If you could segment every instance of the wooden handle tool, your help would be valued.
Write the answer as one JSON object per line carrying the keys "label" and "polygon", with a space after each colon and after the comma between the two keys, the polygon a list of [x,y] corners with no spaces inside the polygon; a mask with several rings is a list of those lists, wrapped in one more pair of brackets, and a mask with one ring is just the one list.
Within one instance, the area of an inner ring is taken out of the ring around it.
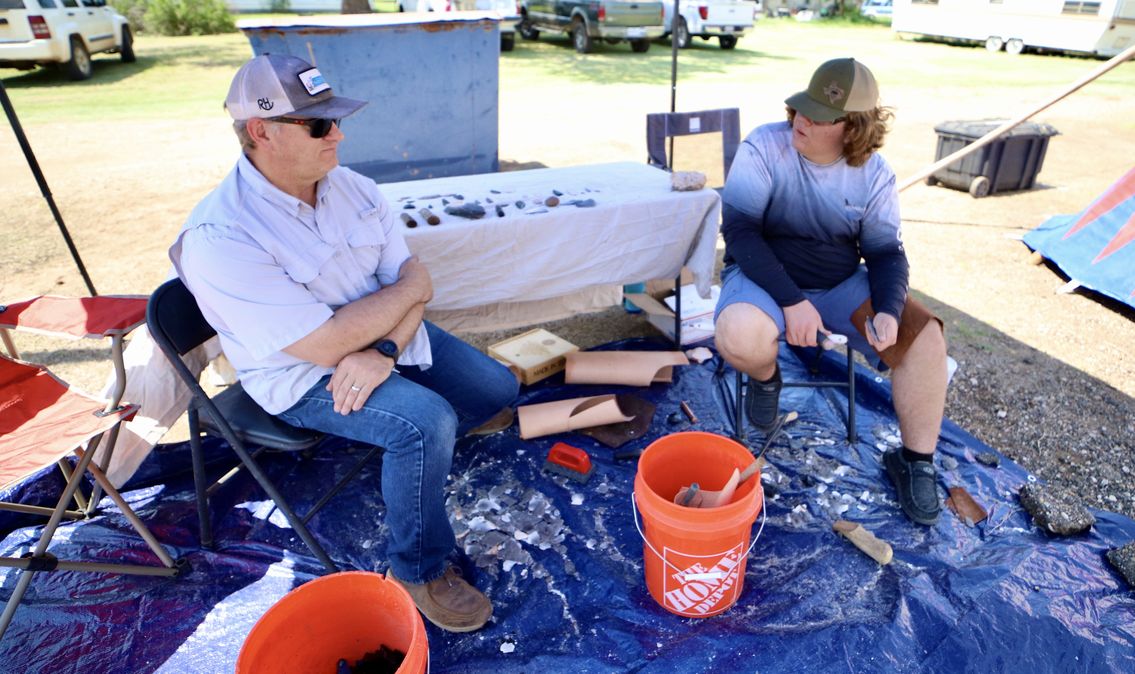
{"label": "wooden handle tool", "polygon": [[424,220],[430,225],[438,225],[440,222],[440,217],[434,214],[427,208],[423,208],[419,210],[419,213]]}
{"label": "wooden handle tool", "polygon": [[408,213],[402,212],[400,216],[405,225],[409,228],[415,228],[417,225],[417,223]]}
{"label": "wooden handle tool", "polygon": [[885,565],[891,563],[893,556],[893,550],[889,544],[879,539],[869,531],[863,528],[860,524],[844,520],[837,520],[833,525],[833,530],[843,536],[859,549],[880,564]]}

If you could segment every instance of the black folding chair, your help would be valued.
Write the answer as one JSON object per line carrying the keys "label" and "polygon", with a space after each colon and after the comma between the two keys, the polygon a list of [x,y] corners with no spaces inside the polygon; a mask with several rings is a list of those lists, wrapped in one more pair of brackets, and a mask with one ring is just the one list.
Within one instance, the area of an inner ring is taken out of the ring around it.
{"label": "black folding chair", "polygon": [[739,110],[735,108],[718,109],[688,112],[651,113],[647,114],[647,147],[649,164],[669,171],[673,170],[673,138],[678,137],[712,133],[720,133],[722,144],[723,179],[727,177],[740,143],[740,133]]}
{"label": "black folding chair", "polygon": [[[854,443],[856,439],[856,421],[854,351],[845,345],[847,376],[846,380],[831,380],[817,379],[822,362],[823,352],[818,349],[813,359],[807,365],[811,379],[800,381],[784,381],[782,387],[843,388],[847,389],[847,404],[845,421],[848,443]],[[736,374],[736,386],[734,394],[734,439],[743,443],[745,424],[745,416],[743,410],[743,385],[746,375],[738,370]],[[723,365],[716,376],[724,377]]]}
{"label": "black folding chair", "polygon": [[[380,448],[372,447],[355,466],[302,517],[298,516],[256,460],[264,450],[301,451],[310,449],[322,440],[323,434],[289,425],[264,411],[237,383],[210,398],[181,357],[216,334],[204,318],[193,296],[178,278],[163,283],[151,296],[147,309],[147,323],[152,336],[192,395],[188,413],[191,451],[202,547],[212,547],[213,541],[208,498],[243,466],[247,469],[276,505],[315,557],[331,572],[340,570],[307,528],[308,521],[352,479],[359,473],[368,461],[380,452]],[[201,445],[202,433],[225,438],[241,463],[209,487]],[[259,447],[250,454],[245,445]]]}
{"label": "black folding chair", "polygon": [[[737,108],[720,109],[688,112],[648,113],[646,127],[648,158],[648,164],[669,172],[673,170],[673,137],[715,133],[721,134],[722,143],[723,181],[727,176],[740,142],[739,112]],[[675,279],[675,344],[681,347],[681,271]]]}

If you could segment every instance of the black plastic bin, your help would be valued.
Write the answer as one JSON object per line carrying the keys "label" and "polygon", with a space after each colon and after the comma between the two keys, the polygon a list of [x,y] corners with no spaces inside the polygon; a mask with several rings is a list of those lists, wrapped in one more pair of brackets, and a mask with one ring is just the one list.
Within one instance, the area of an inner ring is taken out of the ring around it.
{"label": "black plastic bin", "polygon": [[[929,176],[925,181],[930,185],[942,184],[949,187],[966,191],[976,198],[999,192],[1032,189],[1044,160],[1049,138],[1060,133],[1050,125],[1031,122],[1023,122],[990,143]],[[947,121],[935,127],[938,137],[936,161],[954,153],[1002,125],[1006,120]]]}

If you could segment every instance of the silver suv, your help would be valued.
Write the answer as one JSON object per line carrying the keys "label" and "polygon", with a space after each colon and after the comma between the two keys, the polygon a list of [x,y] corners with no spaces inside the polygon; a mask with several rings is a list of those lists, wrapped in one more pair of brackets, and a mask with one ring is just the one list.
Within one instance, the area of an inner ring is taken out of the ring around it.
{"label": "silver suv", "polygon": [[0,67],[30,69],[36,66],[56,63],[61,64],[67,75],[74,80],[88,79],[92,73],[91,53],[118,52],[123,62],[134,62],[133,37],[126,19],[106,4],[106,0],[0,0]]}

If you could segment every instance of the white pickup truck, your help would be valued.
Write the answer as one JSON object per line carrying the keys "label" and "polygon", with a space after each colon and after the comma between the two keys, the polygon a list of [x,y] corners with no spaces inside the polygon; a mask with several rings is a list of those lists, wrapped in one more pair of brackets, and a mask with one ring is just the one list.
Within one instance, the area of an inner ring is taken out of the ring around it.
{"label": "white pickup truck", "polygon": [[495,12],[500,16],[501,52],[513,51],[515,41],[515,28],[520,18],[516,0],[453,0],[453,9],[463,11],[473,10]]}
{"label": "white pickup truck", "polygon": [[755,20],[757,3],[747,0],[679,0],[679,15],[676,28],[672,28],[673,23],[674,3],[664,1],[664,25],[667,37],[676,30],[678,46],[683,49],[689,47],[695,35],[707,40],[713,37],[718,37],[720,49],[730,50],[735,47],[739,38],[752,27]]}
{"label": "white pickup truck", "polygon": [[72,80],[88,79],[93,73],[91,54],[101,52],[118,52],[123,62],[134,62],[133,39],[127,20],[112,8],[107,6],[106,0],[0,0],[0,67],[31,69],[37,65],[60,64]]}
{"label": "white pickup truck", "polygon": [[460,11],[484,11],[497,13],[500,17],[501,52],[513,51],[515,43],[515,27],[520,18],[516,0],[398,0],[398,12],[437,12]]}

